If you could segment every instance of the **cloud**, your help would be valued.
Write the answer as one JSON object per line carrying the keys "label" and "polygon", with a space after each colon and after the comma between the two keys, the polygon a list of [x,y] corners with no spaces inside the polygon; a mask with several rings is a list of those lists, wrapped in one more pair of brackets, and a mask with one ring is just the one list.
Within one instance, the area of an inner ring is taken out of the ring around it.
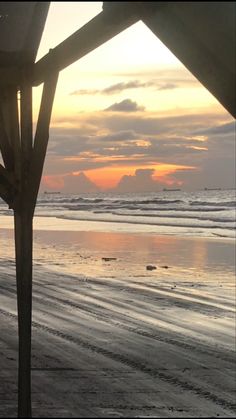
{"label": "cloud", "polygon": [[137,80],[130,80],[132,81],[125,82],[121,82],[113,84],[103,89],[82,89],[76,90],[70,93],[70,95],[92,95],[96,94],[107,95],[111,95],[116,94],[128,89],[134,89],[151,87],[156,86],[156,82],[154,81],[141,82]]}
{"label": "cloud", "polygon": [[156,89],[160,91],[165,90],[171,90],[175,89],[179,87],[177,84],[173,83],[166,83],[161,85]]}
{"label": "cloud", "polygon": [[119,193],[136,192],[153,191],[157,191],[158,187],[158,182],[153,179],[152,176],[154,175],[155,171],[154,169],[137,169],[134,175],[124,175],[120,180],[117,186],[112,190]]}
{"label": "cloud", "polygon": [[143,111],[145,108],[142,106],[140,106],[135,102],[130,99],[124,99],[124,100],[118,103],[115,103],[109,107],[105,109],[105,111],[122,112],[132,112]]}
{"label": "cloud", "polygon": [[234,134],[235,136],[236,128],[235,121],[232,122],[220,125],[207,128],[200,130],[196,132],[197,134],[214,135],[230,134]]}
{"label": "cloud", "polygon": [[92,193],[100,191],[96,184],[91,181],[83,172],[78,173],[66,175],[64,178],[64,185],[62,189],[62,191],[66,190],[64,191],[71,193]]}
{"label": "cloud", "polygon": [[141,82],[137,80],[132,80],[128,82],[122,82],[115,84],[112,85],[102,90],[101,93],[106,94],[112,94],[119,93],[125,90],[129,89],[146,88],[146,87],[155,86],[155,82],[151,81],[147,82]]}
{"label": "cloud", "polygon": [[79,90],[72,91],[72,92],[68,94],[73,96],[87,95],[93,95],[101,93],[101,90],[95,89],[77,89]]}
{"label": "cloud", "polygon": [[[179,115],[170,116],[166,115],[162,116],[156,112],[151,112],[146,110],[145,113],[125,112],[113,112],[103,111],[90,113],[80,113],[67,117],[54,119],[52,128],[50,130],[49,153],[47,155],[45,165],[45,175],[56,175],[102,168],[117,167],[156,167],[161,163],[183,166],[188,166],[189,170],[172,174],[171,180],[183,182],[193,188],[204,186],[206,179],[209,185],[217,180],[219,187],[227,187],[234,182],[235,174],[235,139],[234,124],[231,117],[222,112]],[[151,187],[158,186],[150,181],[146,184]],[[132,178],[127,178],[125,182],[134,182]],[[199,168],[199,170],[191,171],[191,167]],[[131,102],[136,109],[137,102]]]}
{"label": "cloud", "polygon": [[167,68],[162,70],[156,71],[146,71],[134,73],[122,74],[116,74],[113,76],[126,77],[140,77],[141,81],[135,78],[128,81],[121,81],[117,83],[111,84],[110,86],[100,89],[91,88],[85,89],[79,89],[71,92],[70,95],[109,95],[118,94],[126,90],[131,89],[141,89],[152,88],[159,91],[166,90],[170,90],[178,88],[193,87],[201,87],[200,83],[188,70],[180,68],[171,69]]}
{"label": "cloud", "polygon": [[144,69],[140,71],[133,71],[118,73],[113,74],[114,77],[126,77],[135,79],[139,78],[143,80],[145,79],[152,83],[147,87],[155,85],[157,86],[166,83],[173,83],[174,85],[178,85],[178,87],[202,87],[201,83],[195,78],[193,74],[183,66],[179,67],[168,67],[157,70]]}

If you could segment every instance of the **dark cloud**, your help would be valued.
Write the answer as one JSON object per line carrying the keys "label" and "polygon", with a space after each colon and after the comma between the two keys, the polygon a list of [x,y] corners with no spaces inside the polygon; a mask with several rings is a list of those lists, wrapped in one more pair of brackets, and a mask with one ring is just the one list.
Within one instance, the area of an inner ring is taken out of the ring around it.
{"label": "dark cloud", "polygon": [[[235,178],[235,140],[234,123],[229,115],[225,114],[213,113],[166,116],[161,117],[158,113],[147,112],[136,114],[132,112],[105,112],[101,111],[89,114],[81,113],[63,120],[54,120],[50,131],[49,152],[47,156],[45,167],[45,174],[51,174],[68,173],[74,171],[81,171],[111,166],[114,164],[122,166],[153,166],[159,163],[165,163],[184,166],[198,167],[199,171],[190,172],[185,171],[176,173],[172,177],[184,182],[195,188],[204,185],[204,178],[208,182],[207,186],[216,181],[222,188],[232,184]],[[127,178],[124,183],[134,182],[133,178]],[[149,176],[149,185],[156,186],[152,184],[152,180]]]}
{"label": "dark cloud", "polygon": [[82,172],[81,173],[68,175],[63,178],[64,182],[64,186],[61,191],[65,190],[66,192],[73,193],[91,193],[98,192],[99,188]]}
{"label": "dark cloud", "polygon": [[103,95],[110,95],[117,94],[129,89],[134,89],[153,88],[156,90],[170,90],[178,88],[189,87],[197,87],[201,85],[196,78],[185,69],[178,68],[174,69],[167,68],[162,70],[156,71],[146,71],[134,73],[122,74],[117,75],[120,77],[128,76],[131,77],[140,77],[142,81],[136,79],[128,81],[116,83],[102,89],[79,89],[74,91],[69,94],[71,95],[94,95],[98,94]]}
{"label": "dark cloud", "polygon": [[124,100],[118,103],[115,103],[109,107],[105,109],[105,111],[122,112],[132,112],[143,111],[145,108],[142,106],[140,106],[135,102],[130,99],[124,99]]}
{"label": "dark cloud", "polygon": [[152,177],[156,170],[152,169],[137,169],[134,175],[124,175],[120,180],[117,186],[113,190],[113,191],[121,193],[132,192],[155,191],[159,190],[158,189],[158,184]]}
{"label": "dark cloud", "polygon": [[[121,130],[128,131],[133,130],[136,134],[143,135],[158,135],[163,134],[167,135],[171,134],[179,136],[184,135],[184,136],[191,135],[192,132],[202,128],[205,125],[204,116],[194,115],[188,116],[184,115],[169,117],[162,117],[147,112],[140,115],[130,114],[119,114],[118,112],[111,115],[103,114],[101,113],[99,120],[97,122],[103,125],[112,132],[121,131]],[[208,114],[207,124],[211,121],[211,117]]]}
{"label": "dark cloud", "polygon": [[124,130],[116,132],[115,133],[103,136],[96,136],[97,141],[114,142],[121,142],[129,140],[134,140],[139,138],[139,136],[133,131],[131,130],[123,131]]}
{"label": "dark cloud", "polygon": [[116,94],[128,89],[134,89],[151,87],[156,86],[156,82],[154,81],[141,82],[137,80],[130,80],[132,81],[124,82],[120,82],[109,86],[103,89],[81,89],[71,92],[70,95],[92,95],[96,94],[107,95],[111,95]]}
{"label": "dark cloud", "polygon": [[236,130],[236,126],[235,121],[232,122],[220,125],[207,128],[200,130],[196,132],[197,134],[210,135],[216,135],[229,134],[233,134],[235,135]]}
{"label": "dark cloud", "polygon": [[165,90],[171,90],[175,89],[179,87],[177,84],[171,83],[166,83],[161,85],[156,89],[160,91]]}
{"label": "dark cloud", "polygon": [[58,156],[47,154],[45,161],[44,170],[44,175],[60,175],[58,174],[65,175],[74,172],[84,171],[92,169],[96,169],[105,167],[109,164],[105,161],[97,161],[91,156],[90,158],[89,156],[80,159],[79,157],[66,158],[62,156]]}
{"label": "dark cloud", "polygon": [[125,82],[121,82],[110,86],[102,90],[101,93],[106,94],[112,94],[119,93],[125,90],[129,89],[140,88],[144,88],[152,86],[155,86],[155,82],[150,81],[148,82],[141,82],[137,80],[132,80],[134,81]]}

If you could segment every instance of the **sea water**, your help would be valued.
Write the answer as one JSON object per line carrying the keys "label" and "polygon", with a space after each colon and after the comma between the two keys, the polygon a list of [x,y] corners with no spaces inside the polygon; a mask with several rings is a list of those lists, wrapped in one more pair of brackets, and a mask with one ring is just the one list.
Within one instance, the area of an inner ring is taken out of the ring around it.
{"label": "sea water", "polygon": [[[117,228],[117,231],[145,231],[145,227],[161,234],[169,234],[181,236],[235,238],[236,218],[236,190],[201,190],[193,192],[179,191],[163,191],[152,193],[132,193],[119,195],[110,193],[83,194],[43,193],[39,195],[35,213],[36,217],[54,217],[67,220],[87,221],[92,226],[92,222],[109,223],[113,225],[113,230]],[[6,204],[0,201],[0,215],[12,215],[12,211],[7,208]]]}

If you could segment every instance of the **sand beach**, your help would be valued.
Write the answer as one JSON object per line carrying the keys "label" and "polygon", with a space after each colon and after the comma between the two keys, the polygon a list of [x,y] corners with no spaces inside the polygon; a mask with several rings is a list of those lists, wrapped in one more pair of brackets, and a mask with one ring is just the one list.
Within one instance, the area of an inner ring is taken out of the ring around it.
{"label": "sand beach", "polygon": [[[42,219],[35,221],[34,246],[33,313],[32,346],[32,399],[33,417],[235,417],[235,308],[234,241],[224,239],[182,238],[169,235],[163,236],[146,232],[137,233],[112,231],[112,227],[101,227],[101,223],[80,227],[81,231],[77,231],[72,221]],[[0,387],[0,417],[17,417],[17,324],[13,232],[10,223],[6,222],[0,232],[0,314],[1,318],[0,359],[1,374]]]}

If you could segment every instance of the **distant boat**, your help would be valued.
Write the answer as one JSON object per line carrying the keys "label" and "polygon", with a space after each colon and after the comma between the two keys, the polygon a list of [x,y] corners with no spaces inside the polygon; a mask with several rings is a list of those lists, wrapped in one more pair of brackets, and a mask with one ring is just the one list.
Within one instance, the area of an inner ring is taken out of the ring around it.
{"label": "distant boat", "polygon": [[181,189],[171,189],[163,188],[163,191],[181,191]]}
{"label": "distant boat", "polygon": [[44,194],[60,194],[60,191],[44,191]]}
{"label": "distant boat", "polygon": [[204,190],[207,191],[217,191],[218,189],[218,191],[222,189],[220,188],[209,188],[205,187]]}

